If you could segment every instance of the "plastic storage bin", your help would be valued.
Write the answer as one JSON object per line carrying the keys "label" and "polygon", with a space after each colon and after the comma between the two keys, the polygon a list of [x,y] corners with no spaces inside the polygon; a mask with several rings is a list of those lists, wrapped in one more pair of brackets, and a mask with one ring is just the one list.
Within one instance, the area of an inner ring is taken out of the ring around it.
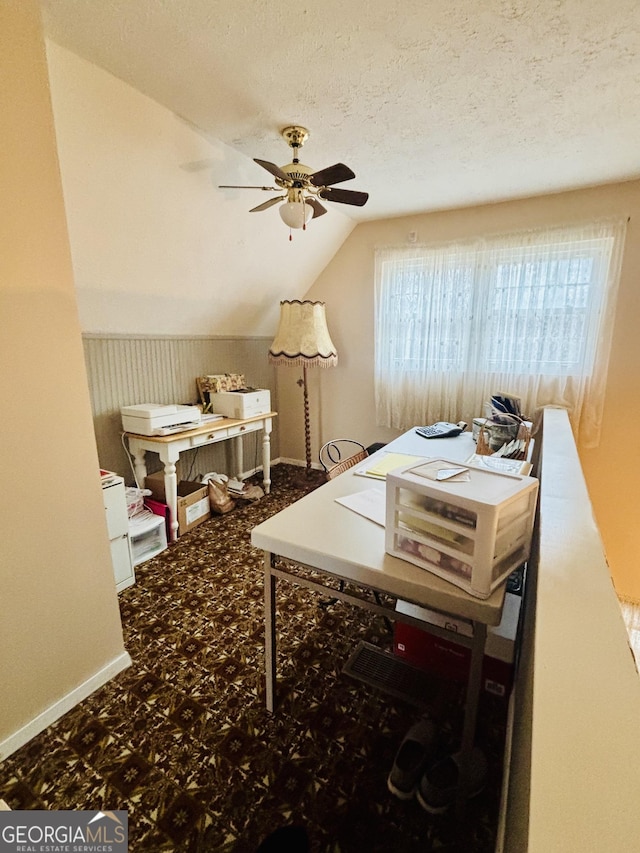
{"label": "plastic storage bin", "polygon": [[150,512],[142,512],[129,519],[129,535],[134,566],[138,565],[162,552],[167,546],[166,526],[164,517]]}
{"label": "plastic storage bin", "polygon": [[[487,598],[529,555],[539,481],[532,477],[507,475],[469,468],[469,481],[432,480],[418,472],[425,467],[424,463],[389,473],[386,479],[386,523],[385,548],[388,553],[413,563],[453,583],[477,598]],[[461,464],[450,462],[452,468]]]}

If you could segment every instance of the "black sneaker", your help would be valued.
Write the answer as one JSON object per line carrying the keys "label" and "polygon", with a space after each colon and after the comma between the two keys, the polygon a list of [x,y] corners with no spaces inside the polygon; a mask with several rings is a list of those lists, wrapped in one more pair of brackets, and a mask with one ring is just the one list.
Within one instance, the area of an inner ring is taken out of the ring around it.
{"label": "black sneaker", "polygon": [[432,720],[425,717],[411,727],[405,736],[396,754],[395,759],[387,780],[387,785],[390,792],[402,800],[408,800],[413,797],[420,778],[434,753],[437,737],[437,728]]}
{"label": "black sneaker", "polygon": [[[423,809],[434,814],[442,813],[455,802],[458,786],[460,753],[455,753],[437,762],[425,771],[416,792],[416,798]],[[472,751],[469,761],[469,776],[468,797],[471,798],[478,795],[485,788],[488,772],[485,756],[479,748],[475,747]]]}

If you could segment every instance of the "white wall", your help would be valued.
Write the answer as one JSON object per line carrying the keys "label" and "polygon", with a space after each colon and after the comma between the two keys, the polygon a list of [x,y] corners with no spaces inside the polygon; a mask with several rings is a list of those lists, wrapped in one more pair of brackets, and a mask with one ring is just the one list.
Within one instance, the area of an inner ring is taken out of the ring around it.
{"label": "white wall", "polygon": [[[279,217],[277,206],[263,212],[249,213],[249,209],[276,195],[255,190],[219,190],[218,184],[272,185],[272,177],[259,166],[217,140],[207,140],[184,121],[128,85],[50,41],[46,43],[56,129],[81,326],[84,332],[171,334],[272,334],[276,329],[279,300],[303,295],[353,228],[353,222],[336,207],[288,240],[289,231]],[[283,142],[283,163],[291,153]]]}

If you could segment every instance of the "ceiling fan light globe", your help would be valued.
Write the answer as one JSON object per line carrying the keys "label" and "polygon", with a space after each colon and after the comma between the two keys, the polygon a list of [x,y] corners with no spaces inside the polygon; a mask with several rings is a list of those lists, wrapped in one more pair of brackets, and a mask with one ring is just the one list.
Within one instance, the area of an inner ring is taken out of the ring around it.
{"label": "ceiling fan light globe", "polygon": [[308,221],[312,218],[314,211],[311,205],[301,201],[302,202],[286,202],[281,205],[279,209],[280,216],[285,224],[292,229],[300,229],[304,227]]}

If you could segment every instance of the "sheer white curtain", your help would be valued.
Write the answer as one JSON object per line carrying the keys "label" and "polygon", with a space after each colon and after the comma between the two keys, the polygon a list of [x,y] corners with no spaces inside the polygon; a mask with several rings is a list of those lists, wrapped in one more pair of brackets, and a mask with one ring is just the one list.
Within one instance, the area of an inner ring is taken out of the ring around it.
{"label": "sheer white curtain", "polygon": [[438,420],[458,421],[483,414],[484,403],[497,391],[521,396],[523,413],[531,417],[538,407],[555,404],[568,408],[575,436],[590,446],[598,443],[626,221],[608,221],[477,238],[463,243],[388,248],[376,250],[376,348],[375,367],[377,423],[401,429]]}

